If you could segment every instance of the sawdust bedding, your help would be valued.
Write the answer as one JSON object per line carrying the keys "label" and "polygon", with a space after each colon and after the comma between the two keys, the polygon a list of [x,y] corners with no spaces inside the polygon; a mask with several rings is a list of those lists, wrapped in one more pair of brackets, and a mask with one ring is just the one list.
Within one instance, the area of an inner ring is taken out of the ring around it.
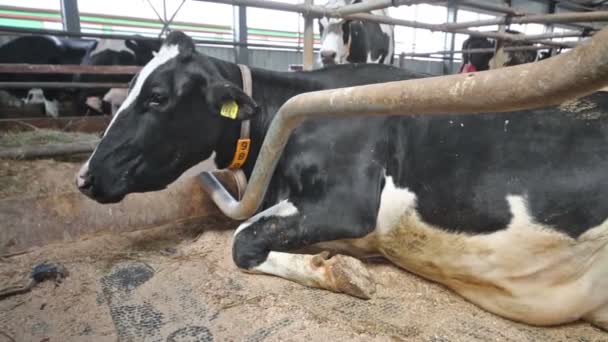
{"label": "sawdust bedding", "polygon": [[1,288],[23,282],[34,264],[46,261],[60,263],[68,269],[70,275],[59,284],[48,281],[38,285],[30,292],[0,301],[0,341],[309,341],[590,341],[608,341],[608,335],[584,322],[549,328],[533,327],[505,320],[481,310],[442,287],[419,278],[380,261],[368,261],[368,266],[377,283],[377,293],[373,299],[366,301],[339,294],[309,288],[278,278],[239,272],[232,262],[230,246],[235,223],[218,218],[209,218],[206,222],[164,226],[128,234],[98,236],[75,243],[51,245],[26,254],[0,259],[0,284]]}

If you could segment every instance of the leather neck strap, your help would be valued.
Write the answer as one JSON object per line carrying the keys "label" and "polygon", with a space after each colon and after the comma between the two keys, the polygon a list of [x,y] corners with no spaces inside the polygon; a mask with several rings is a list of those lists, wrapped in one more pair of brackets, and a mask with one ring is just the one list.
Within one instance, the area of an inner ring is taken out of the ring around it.
{"label": "leather neck strap", "polygon": [[[240,137],[237,142],[234,156],[232,161],[228,167],[229,170],[231,170],[236,182],[238,191],[238,198],[241,199],[247,185],[247,179],[241,168],[247,160],[251,144],[250,135],[250,120],[243,120],[241,123]],[[252,81],[250,69],[244,65],[238,64],[241,74],[244,92],[247,96],[252,97]]]}

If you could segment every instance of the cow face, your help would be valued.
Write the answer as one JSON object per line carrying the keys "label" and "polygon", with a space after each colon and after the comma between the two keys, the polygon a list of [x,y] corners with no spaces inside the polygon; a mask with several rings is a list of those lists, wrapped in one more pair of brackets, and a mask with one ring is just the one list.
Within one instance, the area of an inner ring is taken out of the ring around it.
{"label": "cow face", "polygon": [[[494,55],[493,52],[486,52],[482,53],[463,53],[463,59],[462,64],[463,68],[466,64],[472,64],[475,68],[476,71],[481,71],[488,70],[490,61]],[[462,50],[475,49],[490,48],[494,48],[494,43],[489,40],[489,39],[481,37],[470,37],[463,42],[462,46]]]}
{"label": "cow face", "polygon": [[325,66],[335,64],[341,64],[346,63],[349,55],[351,41],[350,28],[350,21],[337,18],[324,18],[319,19],[319,30],[321,34],[321,44],[320,55],[321,63]]}
{"label": "cow face", "polygon": [[[226,127],[238,126],[238,121],[250,117],[257,109],[256,104],[240,88],[229,82],[221,75],[216,63],[206,57],[196,53],[192,40],[181,32],[174,31],[168,36],[160,51],[140,72],[132,81],[129,93],[108,127],[99,145],[77,175],[77,185],[84,194],[102,203],[119,202],[127,193],[152,191],[162,189],[172,182],[186,170],[197,163],[210,157]],[[236,102],[238,109],[234,116],[227,118],[220,115],[221,108],[227,103]]]}

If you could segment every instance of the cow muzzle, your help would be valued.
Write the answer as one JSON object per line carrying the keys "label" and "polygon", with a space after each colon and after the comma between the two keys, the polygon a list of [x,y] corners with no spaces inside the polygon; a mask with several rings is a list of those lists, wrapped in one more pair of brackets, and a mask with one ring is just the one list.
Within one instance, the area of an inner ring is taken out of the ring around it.
{"label": "cow muzzle", "polygon": [[80,192],[84,194],[88,197],[93,198],[93,178],[89,170],[89,162],[87,161],[80,169],[76,176],[75,182]]}
{"label": "cow muzzle", "polygon": [[328,50],[320,51],[321,61],[324,66],[337,64],[336,61],[336,57],[337,53],[334,51]]}

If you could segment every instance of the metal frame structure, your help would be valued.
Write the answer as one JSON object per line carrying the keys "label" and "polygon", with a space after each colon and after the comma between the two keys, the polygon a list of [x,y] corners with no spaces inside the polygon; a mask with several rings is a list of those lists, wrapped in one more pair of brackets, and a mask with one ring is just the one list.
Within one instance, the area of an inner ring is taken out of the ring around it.
{"label": "metal frame structure", "polygon": [[[589,22],[608,21],[608,11],[602,11],[577,13],[528,14],[506,6],[498,5],[478,0],[447,0],[448,12],[455,16],[457,7],[470,8],[504,14],[504,17],[486,20],[457,23],[448,16],[448,21],[443,24],[431,24],[364,13],[372,10],[395,6],[410,5],[424,3],[444,5],[446,0],[380,0],[344,6],[340,8],[326,8],[322,6],[315,5],[309,0],[299,4],[291,4],[268,0],[197,0],[207,2],[227,4],[236,6],[235,25],[236,31],[234,42],[203,41],[199,43],[218,45],[232,45],[236,47],[236,61],[240,63],[247,63],[246,47],[250,46],[267,47],[272,48],[276,46],[261,44],[247,44],[247,35],[245,7],[254,7],[301,13],[305,19],[305,36],[312,33],[313,19],[323,16],[372,21],[392,25],[397,25],[443,32],[450,33],[453,41],[455,33],[491,38],[502,41],[527,42],[534,44],[542,44],[546,46],[572,48],[576,44],[567,42],[556,42],[549,39],[582,36],[582,32],[573,31],[558,33],[548,33],[537,35],[518,35],[499,32],[482,32],[468,29],[472,27],[477,27],[515,23],[571,24],[581,22]],[[79,29],[78,10],[76,0],[61,0],[65,31],[60,31],[66,35],[79,35]],[[307,68],[311,68],[312,40],[305,37],[304,48],[305,63]],[[185,1],[183,0],[178,9],[169,20],[157,14],[163,23],[162,35]],[[453,64],[453,48],[451,43],[444,51],[448,51],[449,59]],[[548,12],[555,11],[557,4],[552,7],[548,5]],[[89,34],[88,36],[102,36],[108,38],[110,36]],[[49,32],[56,34],[60,32]]]}
{"label": "metal frame structure", "polygon": [[[303,60],[305,69],[311,69],[313,65],[313,19],[323,16],[372,21],[380,23],[426,29],[433,31],[442,31],[446,33],[444,50],[426,53],[402,53],[399,58],[412,57],[441,58],[444,62],[444,73],[453,70],[454,54],[460,52],[474,53],[487,52],[491,49],[471,49],[464,51],[455,51],[455,33],[496,39],[499,42],[509,41],[531,43],[522,47],[508,47],[505,51],[514,50],[541,49],[554,47],[571,48],[577,44],[565,42],[556,42],[549,39],[580,36],[584,33],[573,30],[559,33],[550,32],[536,35],[510,34],[503,32],[485,32],[470,30],[468,28],[492,25],[507,25],[511,23],[544,23],[550,25],[557,23],[570,23],[608,21],[608,11],[572,13],[527,14],[509,7],[475,0],[446,0],[417,0],[380,0],[349,5],[338,8],[328,8],[314,4],[312,0],[307,0],[303,3],[297,4],[284,3],[270,0],[197,0],[209,2],[234,5],[234,17],[235,37],[233,42],[225,42],[194,40],[199,44],[234,46],[236,63],[248,64],[247,47],[286,48],[267,44],[250,44],[247,40],[246,7],[254,7],[301,13],[305,18]],[[393,6],[412,5],[421,3],[446,5],[448,10],[447,22],[442,24],[431,24],[382,16],[364,12]],[[77,0],[60,0],[65,31],[11,29],[0,27],[0,31],[27,33],[41,33],[83,37],[81,36],[126,39],[133,37],[126,35],[82,34],[80,28]],[[102,69],[91,67],[61,66],[39,66],[25,67],[18,68],[19,72],[36,73],[48,72],[55,73],[96,73],[105,74],[114,72],[118,74],[130,74],[133,70],[109,67]],[[471,8],[505,14],[504,17],[460,23],[456,22],[458,8]],[[166,12],[163,17],[154,9],[163,25],[160,35],[164,33],[185,1],[183,0],[170,19],[166,18]],[[555,12],[556,2],[548,6],[548,12]],[[90,87],[94,85],[80,84],[71,84],[75,87]],[[59,84],[50,84],[46,87],[57,87]],[[14,86],[25,87],[23,82]],[[0,87],[9,87],[4,82]],[[138,39],[156,39],[150,38],[138,37]]]}

